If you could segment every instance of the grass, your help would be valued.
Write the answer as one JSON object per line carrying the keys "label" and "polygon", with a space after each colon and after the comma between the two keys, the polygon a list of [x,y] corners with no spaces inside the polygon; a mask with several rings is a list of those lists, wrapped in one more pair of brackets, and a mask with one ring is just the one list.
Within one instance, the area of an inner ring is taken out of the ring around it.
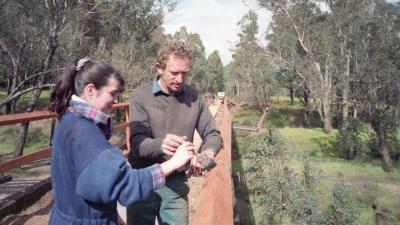
{"label": "grass", "polygon": [[[44,148],[49,145],[51,123],[50,120],[43,120],[31,122],[29,127],[28,134],[24,150],[24,154],[28,154]],[[18,135],[19,129],[19,123],[14,125],[2,126],[0,128],[0,155],[8,154],[14,152],[16,139]],[[47,108],[50,96],[50,90],[44,90],[42,91],[35,109],[36,111],[40,110],[44,110]],[[31,91],[22,95],[18,100],[16,108],[16,113],[21,113],[25,111],[26,104],[27,104],[31,96]],[[0,101],[4,100],[7,96],[5,91],[0,91]]]}
{"label": "grass", "polygon": [[[51,126],[51,120],[41,120],[39,121],[35,121],[30,123],[30,125],[27,138],[26,143],[24,150],[24,154],[28,154],[44,148],[49,145]],[[9,125],[0,127],[0,156],[6,154],[14,152],[16,139],[18,135],[19,129],[19,125]]]}
{"label": "grass", "polygon": [[[275,104],[281,104],[290,105],[291,102],[290,97],[286,96],[273,96],[271,99],[272,103]],[[301,104],[300,100],[297,98],[292,99],[294,100],[294,105],[298,105]]]}
{"label": "grass", "polygon": [[[279,99],[274,97],[274,103],[267,115],[265,127],[272,127],[279,128],[279,132],[286,141],[288,149],[287,160],[287,165],[298,174],[302,173],[303,156],[308,155],[309,160],[314,172],[315,181],[314,192],[317,202],[321,205],[322,209],[327,209],[330,203],[332,187],[337,183],[343,182],[349,187],[352,202],[359,211],[357,224],[373,225],[375,220],[375,212],[372,208],[372,204],[378,204],[390,219],[388,224],[400,224],[400,214],[398,210],[400,205],[400,162],[395,162],[395,166],[393,172],[389,173],[383,171],[382,167],[382,163],[380,159],[372,159],[365,155],[354,160],[347,160],[340,158],[340,154],[335,148],[336,134],[339,132],[335,129],[329,134],[324,133],[321,122],[319,122],[317,117],[310,118],[313,125],[309,128],[304,128],[303,114],[297,101],[294,105],[288,105],[290,99],[281,97]],[[249,143],[251,133],[244,131],[234,131],[235,145],[240,155],[246,154]],[[235,121],[246,121],[253,124],[257,122],[260,115],[257,111],[246,109],[242,111],[246,111],[235,115]],[[245,166],[240,160],[235,160],[233,163],[233,171],[242,171]],[[260,221],[259,215],[260,209],[256,208],[247,213],[252,213],[256,221]],[[251,194],[247,195],[241,193],[246,198],[239,201],[244,202],[249,202],[250,206],[254,200]],[[251,222],[241,221],[242,224],[251,224]],[[247,190],[240,186],[240,192]],[[249,219],[248,216],[244,215],[245,219]],[[249,121],[252,117],[254,122]],[[400,131],[397,136],[400,137]]]}
{"label": "grass", "polygon": [[260,110],[256,109],[248,109],[245,111],[241,111],[236,114],[233,120],[233,123],[236,124],[253,126],[257,125],[257,123],[262,114],[262,113]]}
{"label": "grass", "polygon": [[[49,90],[43,90],[39,98],[35,108],[36,111],[41,110],[45,110],[47,107],[49,103],[50,95],[51,91]],[[16,108],[16,113],[20,113],[24,112],[27,104],[31,96],[31,92],[29,92],[22,95],[21,96],[18,100]],[[4,91],[0,91],[0,101],[3,101],[7,96],[6,92]],[[0,116],[2,112],[3,113],[4,113],[4,109],[0,110]]]}
{"label": "grass", "polygon": [[278,130],[282,136],[287,142],[289,154],[302,155],[306,152],[311,156],[318,157],[323,157],[327,156],[332,157],[337,157],[338,155],[334,148],[334,144],[336,136],[337,130],[333,130],[330,134],[325,134],[322,128],[295,128],[286,127]]}
{"label": "grass", "polygon": [[7,96],[7,92],[2,90],[0,90],[0,101],[3,101]]}

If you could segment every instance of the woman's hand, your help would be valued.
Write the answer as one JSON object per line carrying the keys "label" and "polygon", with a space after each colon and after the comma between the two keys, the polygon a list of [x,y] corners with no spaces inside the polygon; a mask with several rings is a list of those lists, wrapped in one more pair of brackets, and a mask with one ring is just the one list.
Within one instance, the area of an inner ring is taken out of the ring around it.
{"label": "woman's hand", "polygon": [[179,146],[176,151],[172,158],[165,162],[160,165],[162,171],[165,176],[167,176],[173,172],[174,171],[183,166],[193,157],[195,149],[195,146],[190,142],[185,142]]}

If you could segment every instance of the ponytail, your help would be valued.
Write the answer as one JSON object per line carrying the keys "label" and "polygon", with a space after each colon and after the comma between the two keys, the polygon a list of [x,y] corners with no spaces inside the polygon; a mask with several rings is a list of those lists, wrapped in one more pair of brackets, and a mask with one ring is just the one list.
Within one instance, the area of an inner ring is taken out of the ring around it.
{"label": "ponytail", "polygon": [[57,82],[55,87],[50,97],[50,103],[48,109],[56,114],[58,118],[61,118],[65,113],[73,94],[80,96],[83,92],[86,85],[93,84],[98,90],[108,84],[108,80],[112,77],[119,81],[119,87],[121,93],[124,89],[124,81],[120,73],[111,66],[101,61],[90,59],[86,57],[79,60],[76,60],[68,66]]}
{"label": "ponytail", "polygon": [[48,108],[50,112],[54,112],[60,119],[65,113],[72,95],[75,94],[75,78],[77,74],[76,67],[77,61],[76,59],[73,63],[69,64],[61,76],[58,80],[50,97],[50,104]]}

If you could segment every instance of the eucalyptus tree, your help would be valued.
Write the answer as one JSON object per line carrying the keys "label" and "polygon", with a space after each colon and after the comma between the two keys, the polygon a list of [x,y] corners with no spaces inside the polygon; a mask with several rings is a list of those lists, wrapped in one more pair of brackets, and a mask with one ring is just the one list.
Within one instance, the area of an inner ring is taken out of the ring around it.
{"label": "eucalyptus tree", "polygon": [[[158,50],[159,40],[153,41],[154,33],[162,34],[161,26],[164,13],[173,8],[176,2],[172,0],[163,0],[159,1],[149,0],[121,1],[93,0],[82,1],[74,0],[59,0],[47,1],[6,0],[1,2],[0,16],[4,22],[1,24],[0,45],[2,53],[1,66],[7,75],[7,97],[0,102],[0,107],[5,106],[7,114],[11,112],[20,96],[25,93],[31,92],[30,99],[25,108],[26,113],[33,111],[43,88],[54,86],[55,77],[60,67],[72,59],[88,55],[100,58],[119,65],[130,65],[125,68],[124,74],[129,74],[136,69],[142,72],[143,63]],[[16,144],[15,155],[21,155],[28,129],[29,123],[23,123]]]}
{"label": "eucalyptus tree", "polygon": [[253,10],[246,13],[238,23],[241,31],[238,33],[239,41],[233,51],[233,67],[231,79],[233,79],[234,87],[238,97],[256,100],[258,105],[261,107],[262,103],[267,100],[273,90],[271,87],[273,86],[273,70],[269,62],[269,58],[263,54],[263,48],[257,43],[256,34],[258,33],[257,14]]}
{"label": "eucalyptus tree", "polygon": [[[70,0],[38,1],[5,1],[1,11],[1,16],[4,22],[0,39],[1,50],[6,53],[6,59],[4,63],[8,73],[8,95],[6,99],[0,103],[0,107],[6,105],[6,112],[10,113],[10,104],[16,104],[16,100],[24,93],[32,91],[30,98],[25,108],[25,112],[32,112],[35,107],[43,88],[53,86],[53,83],[46,83],[47,77],[51,75],[52,64],[56,56],[56,51],[59,46],[59,39],[66,25],[68,13],[76,7],[77,1]],[[19,134],[17,138],[14,155],[18,156],[22,154],[29,125],[29,123],[22,123]]]}
{"label": "eucalyptus tree", "polygon": [[162,0],[158,1],[152,0],[118,1],[96,0],[97,7],[93,8],[91,12],[95,17],[91,19],[91,26],[98,27],[97,32],[94,32],[95,47],[88,54],[96,56],[105,60],[117,67],[121,71],[127,82],[128,91],[132,89],[144,81],[152,79],[155,72],[154,64],[156,55],[159,48],[167,39],[162,26],[164,15],[174,9],[177,0]]}
{"label": "eucalyptus tree", "polygon": [[207,92],[211,92],[215,93],[224,90],[224,76],[223,78],[224,70],[223,65],[220,58],[218,50],[214,50],[208,57],[206,61],[207,63],[207,89],[206,87]]}
{"label": "eucalyptus tree", "polygon": [[238,94],[235,89],[234,76],[234,66],[232,60],[229,64],[224,67],[224,75],[223,73],[224,81],[224,89],[228,96],[230,96],[231,99],[239,97],[236,95]]}
{"label": "eucalyptus tree", "polygon": [[357,100],[364,119],[369,123],[375,132],[378,140],[378,151],[382,157],[384,171],[393,171],[393,162],[390,156],[390,150],[394,151],[397,149],[390,149],[387,141],[391,138],[396,138],[399,126],[400,104],[400,35],[400,12],[399,8],[380,0],[371,0],[364,3],[364,10],[362,16],[360,39],[356,46],[355,55],[356,60],[355,69],[355,77],[352,83],[355,87],[356,95]]}
{"label": "eucalyptus tree", "polygon": [[200,35],[196,33],[189,33],[184,25],[178,32],[176,32],[172,38],[177,39],[184,41],[188,43],[192,50],[193,58],[193,63],[188,82],[188,84],[196,86],[201,93],[207,92],[207,86],[209,79],[207,76],[207,64],[206,59],[205,48],[201,39]]}
{"label": "eucalyptus tree", "polygon": [[273,1],[267,0],[258,0],[260,5],[269,9],[273,12],[273,21],[270,27],[272,32],[268,37],[269,42],[267,52],[274,60],[275,64],[294,72],[304,83],[311,96],[314,100],[317,110],[324,125],[325,132],[329,133],[332,129],[332,120],[331,105],[334,99],[334,95],[333,90],[338,68],[336,67],[334,54],[335,44],[333,37],[332,31],[328,22],[326,12],[321,11],[321,8],[312,1],[306,1],[296,0],[292,1],[286,0]]}

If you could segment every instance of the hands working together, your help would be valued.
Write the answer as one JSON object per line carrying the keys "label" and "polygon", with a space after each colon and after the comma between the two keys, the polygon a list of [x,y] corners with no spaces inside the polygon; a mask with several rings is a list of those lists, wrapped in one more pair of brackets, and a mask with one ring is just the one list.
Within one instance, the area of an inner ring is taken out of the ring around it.
{"label": "hands working together", "polygon": [[193,151],[194,155],[191,159],[188,174],[191,175],[197,175],[202,174],[205,168],[202,162],[209,159],[213,160],[215,156],[213,151],[209,149],[203,151],[201,156],[197,155],[198,148],[192,143],[187,141],[187,136],[180,136],[173,134],[167,134],[163,140],[161,148],[165,155],[170,155],[175,157],[179,154],[178,152],[186,150],[187,151]]}

